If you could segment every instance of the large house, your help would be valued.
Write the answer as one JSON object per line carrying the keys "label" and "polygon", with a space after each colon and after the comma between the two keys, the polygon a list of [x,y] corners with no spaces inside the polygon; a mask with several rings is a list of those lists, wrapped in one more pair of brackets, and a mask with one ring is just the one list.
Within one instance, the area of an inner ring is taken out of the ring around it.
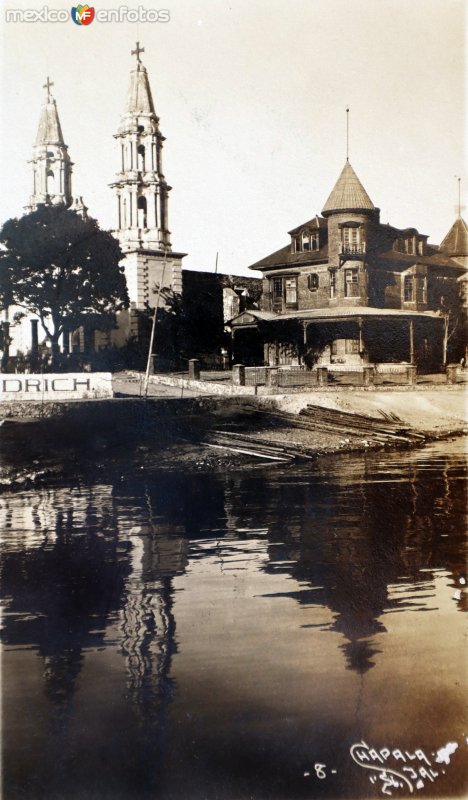
{"label": "large house", "polygon": [[[245,364],[328,366],[339,365],[363,366],[379,362],[406,362],[425,370],[441,364],[443,359],[444,317],[444,300],[464,270],[464,258],[468,254],[466,237],[446,235],[446,246],[436,247],[428,244],[428,237],[413,228],[399,229],[380,222],[380,215],[348,160],[319,215],[289,231],[289,242],[282,248],[252,265],[252,269],[263,273],[263,291],[260,311],[248,310],[232,320],[235,360]],[[461,219],[454,227],[458,228],[466,225]]]}

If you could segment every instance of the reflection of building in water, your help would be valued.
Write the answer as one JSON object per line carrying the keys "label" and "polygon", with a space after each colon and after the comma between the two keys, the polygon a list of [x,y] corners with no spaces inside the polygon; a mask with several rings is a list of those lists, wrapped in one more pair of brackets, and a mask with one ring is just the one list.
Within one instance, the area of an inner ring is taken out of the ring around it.
{"label": "reflection of building in water", "polygon": [[[375,635],[385,632],[381,614],[405,601],[389,594],[389,587],[405,577],[417,585],[425,584],[423,604],[431,603],[433,571],[443,565],[456,574],[461,570],[454,554],[459,552],[465,494],[448,456],[443,465],[439,460],[431,470],[421,456],[414,454],[414,458],[398,459],[392,465],[385,454],[385,472],[379,473],[378,456],[373,455],[365,462],[360,458],[343,459],[335,472],[328,463],[318,467],[314,475],[302,480],[282,474],[270,481],[270,491],[264,501],[262,519],[269,529],[269,562],[265,568],[272,573],[287,572],[301,587],[287,594],[303,604],[328,607],[335,614],[331,629],[345,636],[342,648],[349,668],[363,674],[375,664],[374,657],[384,641],[381,636],[377,645]],[[248,490],[244,487],[242,508],[238,508],[237,518],[245,519],[249,512]],[[250,487],[252,507],[258,506],[258,485]],[[236,517],[236,505],[230,514]],[[300,520],[294,516],[301,509]],[[418,601],[411,606],[419,609]],[[367,467],[363,476],[363,462]]]}
{"label": "reflection of building in water", "polygon": [[98,514],[104,527],[112,502],[111,486],[99,486],[91,488],[84,487],[44,489],[25,491],[12,497],[4,495],[0,497],[0,528],[3,533],[2,550],[12,549],[16,551],[21,547],[28,548],[51,547],[57,540],[57,535],[71,532],[86,531],[90,516]]}
{"label": "reflection of building in water", "polygon": [[[111,486],[98,485],[91,488],[85,487],[37,490],[30,494],[16,494],[2,499],[1,511],[9,526],[4,533],[4,545],[0,563],[2,592],[5,598],[4,639],[7,644],[15,646],[25,645],[37,649],[44,662],[45,690],[52,702],[59,707],[67,703],[74,691],[77,676],[81,668],[83,649],[101,646],[109,615],[119,606],[126,568],[126,556],[119,554],[116,522],[114,518]],[[9,512],[2,504],[8,500]]]}

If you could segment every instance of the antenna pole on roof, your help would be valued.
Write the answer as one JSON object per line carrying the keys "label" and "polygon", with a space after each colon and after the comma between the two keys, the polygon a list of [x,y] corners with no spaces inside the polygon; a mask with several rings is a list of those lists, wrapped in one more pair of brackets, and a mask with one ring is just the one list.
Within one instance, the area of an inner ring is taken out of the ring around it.
{"label": "antenna pole on roof", "polygon": [[454,176],[457,178],[458,184],[458,217],[461,217],[461,178],[458,176]]}
{"label": "antenna pole on roof", "polygon": [[216,253],[215,268],[215,274],[217,274],[218,268],[218,252]]}
{"label": "antenna pole on roof", "polygon": [[349,107],[347,107],[346,110],[346,161],[349,162]]}

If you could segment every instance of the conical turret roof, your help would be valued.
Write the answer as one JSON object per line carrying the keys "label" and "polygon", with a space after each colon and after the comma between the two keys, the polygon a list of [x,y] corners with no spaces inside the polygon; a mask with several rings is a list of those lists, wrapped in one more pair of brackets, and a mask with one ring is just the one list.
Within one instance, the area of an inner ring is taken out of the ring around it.
{"label": "conical turret roof", "polygon": [[454,223],[440,245],[440,250],[452,256],[468,256],[468,225],[460,215]]}
{"label": "conical turret roof", "polygon": [[333,189],[326,202],[322,212],[325,216],[337,211],[349,211],[376,210],[371,200],[349,162],[347,161]]}
{"label": "conical turret roof", "polygon": [[49,94],[43,107],[42,107],[36,140],[36,145],[54,144],[65,145],[55,100]]}
{"label": "conical turret roof", "polygon": [[127,100],[127,105],[126,114],[155,114],[155,110],[148,77],[147,71],[141,62],[138,62],[135,69],[130,74],[130,82]]}

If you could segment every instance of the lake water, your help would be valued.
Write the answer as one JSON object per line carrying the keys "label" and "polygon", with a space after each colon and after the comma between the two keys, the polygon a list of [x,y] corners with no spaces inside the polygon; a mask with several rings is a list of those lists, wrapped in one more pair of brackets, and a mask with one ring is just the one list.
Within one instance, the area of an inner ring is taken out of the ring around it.
{"label": "lake water", "polygon": [[108,475],[88,476],[0,495],[2,541],[1,588],[3,600],[3,800],[203,800],[288,800],[293,798],[460,797],[468,794],[467,641],[466,441],[458,439],[412,451],[327,457],[312,465],[211,472],[165,471],[161,452],[140,461],[114,453]]}

